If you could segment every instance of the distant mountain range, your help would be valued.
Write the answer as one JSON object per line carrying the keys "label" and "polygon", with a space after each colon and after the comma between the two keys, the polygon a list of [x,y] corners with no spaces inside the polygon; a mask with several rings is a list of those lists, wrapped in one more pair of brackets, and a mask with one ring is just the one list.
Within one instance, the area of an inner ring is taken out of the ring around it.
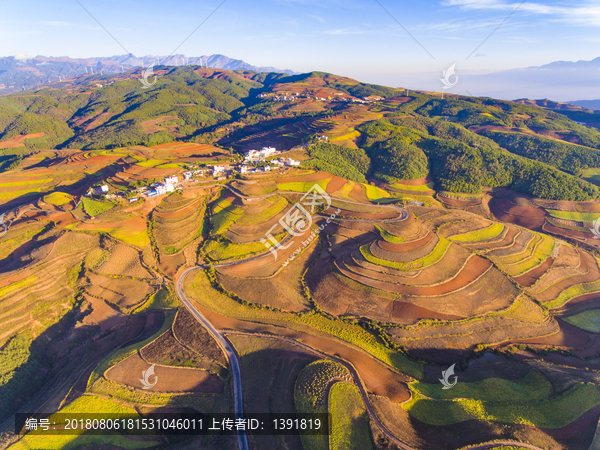
{"label": "distant mountain range", "polygon": [[32,57],[22,54],[18,54],[17,56],[0,57],[0,94],[33,88],[64,79],[88,73],[116,73],[130,70],[137,67],[146,67],[150,65],[168,65],[172,66],[189,65],[200,65],[218,69],[285,73],[291,75],[297,74],[290,70],[283,70],[272,67],[258,67],[237,59],[218,54],[208,56],[190,57],[180,54],[169,56],[162,56],[148,55],[141,57],[137,57],[131,54],[108,57],[79,58],[38,56]]}
{"label": "distant mountain range", "polygon": [[[592,109],[600,109],[600,101],[593,99],[600,99],[600,57],[587,61],[557,61],[545,65],[500,71],[484,74],[465,73],[465,69],[459,61],[455,69],[458,81],[448,92],[476,96],[482,96],[509,100],[521,98],[538,99],[552,99],[553,101],[566,102]],[[413,89],[423,89],[439,92],[443,91],[444,85],[440,80],[443,76],[441,69],[438,73],[421,73],[405,74],[400,77],[398,84]],[[592,101],[596,103],[585,104],[580,101]]]}

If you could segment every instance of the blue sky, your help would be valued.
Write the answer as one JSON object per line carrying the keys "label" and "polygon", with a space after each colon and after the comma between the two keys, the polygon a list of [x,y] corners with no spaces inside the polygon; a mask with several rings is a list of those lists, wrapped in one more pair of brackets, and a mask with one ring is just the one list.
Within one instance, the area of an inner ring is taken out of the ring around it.
{"label": "blue sky", "polygon": [[[590,60],[600,55],[600,1],[536,2],[519,2],[500,0],[428,0],[406,1],[378,0],[271,0],[259,1],[228,0],[176,51],[191,56],[219,53],[257,65],[287,68],[300,72],[321,70],[392,86],[401,86],[425,73],[438,73],[456,62],[457,72],[493,71],[544,64],[559,60]],[[79,57],[124,54],[125,50],[102,29],[75,0],[14,0],[0,5],[0,56],[17,54]],[[137,56],[170,54],[223,0],[172,1],[105,0],[78,0],[128,50]],[[515,11],[497,31],[487,38],[513,11]],[[479,46],[472,57],[466,58]]]}

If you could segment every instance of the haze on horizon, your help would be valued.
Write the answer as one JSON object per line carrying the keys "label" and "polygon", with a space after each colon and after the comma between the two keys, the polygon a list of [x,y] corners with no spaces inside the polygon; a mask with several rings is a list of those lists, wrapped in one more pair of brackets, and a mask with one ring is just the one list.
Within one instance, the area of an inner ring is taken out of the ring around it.
{"label": "haze on horizon", "polygon": [[[520,3],[503,0],[428,0],[417,2],[314,0],[268,0],[250,4],[236,0],[205,0],[200,3],[184,0],[167,3],[155,1],[73,0],[56,0],[49,2],[25,0],[3,5],[0,55],[7,56],[16,54],[81,57],[111,56],[130,52],[136,55],[167,55],[175,52],[193,56],[221,54],[259,66],[270,66],[302,72],[319,70],[352,77],[362,81],[394,86],[442,90],[434,83],[444,70],[455,63],[458,74],[479,74],[547,64],[556,61],[591,60],[599,56],[600,2],[588,0],[569,5],[558,1]],[[489,92],[473,92],[473,95],[493,95]],[[532,86],[530,97],[535,97],[538,91]]]}

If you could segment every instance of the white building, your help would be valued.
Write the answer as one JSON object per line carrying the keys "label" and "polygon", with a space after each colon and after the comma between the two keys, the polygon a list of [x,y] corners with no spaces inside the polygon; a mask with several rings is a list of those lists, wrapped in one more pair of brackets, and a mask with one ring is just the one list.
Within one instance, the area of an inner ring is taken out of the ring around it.
{"label": "white building", "polygon": [[96,194],[105,194],[109,192],[109,188],[108,185],[104,184],[104,185],[97,187],[94,188],[93,191]]}
{"label": "white building", "polygon": [[175,175],[168,177],[164,179],[164,183],[167,184],[172,184],[174,185],[178,183],[178,177]]}
{"label": "white building", "polygon": [[284,160],[284,164],[288,166],[298,166],[300,165],[300,161],[292,159],[293,158],[286,158],[288,159]]}
{"label": "white building", "polygon": [[193,174],[191,173],[193,172],[184,172],[183,174],[184,180],[189,180],[191,179]]}
{"label": "white building", "polygon": [[227,167],[222,165],[216,165],[212,167],[213,171],[213,175],[217,176],[216,175],[224,173],[226,171]]}
{"label": "white building", "polygon": [[244,174],[248,172],[250,168],[248,166],[244,165],[243,164],[240,168],[240,173]]}

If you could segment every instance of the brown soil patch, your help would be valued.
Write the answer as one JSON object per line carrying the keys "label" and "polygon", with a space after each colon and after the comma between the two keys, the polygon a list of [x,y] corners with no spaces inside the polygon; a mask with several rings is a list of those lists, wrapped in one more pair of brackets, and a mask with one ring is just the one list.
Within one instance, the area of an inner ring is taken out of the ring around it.
{"label": "brown soil patch", "polygon": [[513,277],[514,280],[522,286],[529,287],[533,285],[541,276],[549,270],[554,262],[554,258],[549,257],[540,265],[521,275],[517,277]]}
{"label": "brown soil patch", "polygon": [[[148,390],[150,392],[195,392],[215,394],[219,394],[223,392],[224,385],[222,380],[217,376],[205,370],[168,367],[160,365],[156,365],[154,369],[157,380],[156,385]],[[142,389],[143,385],[139,380],[142,376],[142,372],[146,370],[152,365],[145,361],[136,353],[108,370],[105,374],[106,378],[117,383]],[[155,378],[150,376],[149,382],[154,382]]]}
{"label": "brown soil patch", "polygon": [[150,294],[155,291],[148,283],[128,278],[113,278],[95,274],[91,272],[87,274],[90,284],[86,287],[86,291],[92,296],[101,298],[121,308],[130,308],[140,303]]}
{"label": "brown soil patch", "polygon": [[431,178],[428,174],[426,177],[415,179],[406,180],[402,180],[398,183],[411,186],[418,186],[425,185],[431,182],[432,180]]}
{"label": "brown soil patch", "polygon": [[82,323],[88,325],[94,324],[99,325],[102,331],[108,330],[127,321],[127,316],[121,313],[107,304],[106,302],[87,295],[84,295],[85,300],[91,304],[92,312],[83,319]]}
{"label": "brown soil patch", "polygon": [[183,344],[212,360],[225,366],[227,362],[222,350],[213,338],[203,326],[200,326],[197,320],[186,308],[180,308],[177,315],[175,322],[172,328],[175,337]]}
{"label": "brown soil patch", "polygon": [[[178,119],[178,116],[174,115],[170,115],[168,116],[163,116],[159,118],[155,119],[147,120],[140,123],[141,128],[144,133],[148,134],[157,132],[164,129],[157,125],[163,122],[171,120]],[[177,126],[169,127],[170,128],[174,128]],[[171,131],[173,130],[168,130]]]}
{"label": "brown soil patch", "polygon": [[125,221],[119,222],[101,222],[96,219],[92,219],[78,225],[77,229],[90,230],[111,228],[121,228],[126,227],[130,228],[134,231],[142,231],[146,230],[146,221],[141,217],[137,216]]}
{"label": "brown soil patch", "polygon": [[593,242],[595,236],[594,233],[567,229],[560,227],[554,225],[548,221],[546,221],[543,226],[543,231],[563,236],[569,238],[584,240],[590,240]]}
{"label": "brown soil patch", "polygon": [[36,134],[19,135],[0,143],[0,148],[6,148],[24,146],[23,142],[25,139],[42,137],[45,136],[45,133],[34,133]]}
{"label": "brown soil patch", "polygon": [[508,222],[534,230],[540,230],[544,224],[545,220],[548,215],[546,211],[541,208],[535,208],[524,206],[518,206],[504,199],[497,199],[494,201],[490,202],[491,211],[500,221]]}
{"label": "brown soil patch", "polygon": [[355,200],[360,203],[367,203],[367,204],[371,203],[371,202],[366,194],[366,190],[365,186],[359,183],[355,183],[355,185],[351,192],[350,191],[349,197]]}
{"label": "brown soil patch", "polygon": [[462,200],[454,199],[439,195],[438,197],[441,202],[450,206],[461,207],[467,207],[476,205],[480,205],[482,204],[482,200],[481,198],[474,201]]}

